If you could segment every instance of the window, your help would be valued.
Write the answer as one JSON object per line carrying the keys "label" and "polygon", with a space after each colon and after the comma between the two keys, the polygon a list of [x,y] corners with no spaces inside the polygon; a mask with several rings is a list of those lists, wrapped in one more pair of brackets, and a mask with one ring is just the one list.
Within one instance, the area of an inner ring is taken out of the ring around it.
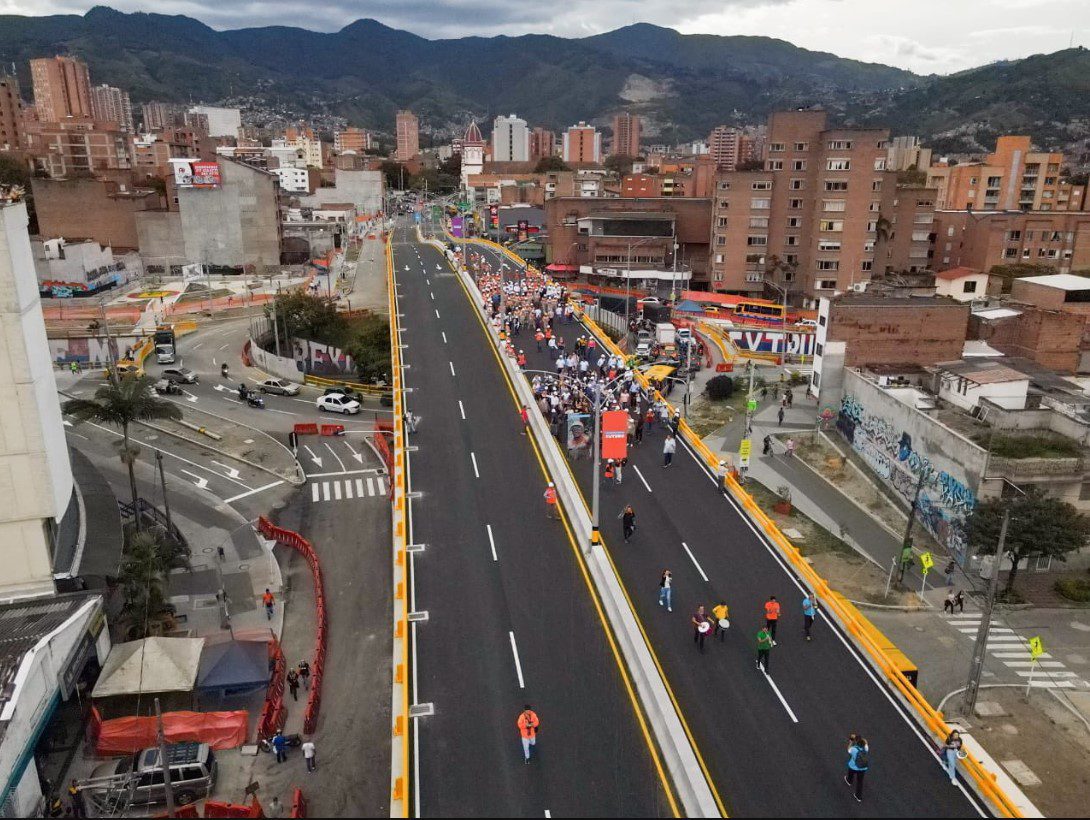
{"label": "window", "polygon": [[821,343],[817,343],[815,347],[815,352],[817,356],[823,355],[823,346]]}
{"label": "window", "polygon": [[767,246],[767,235],[751,235],[747,237],[747,246]]}
{"label": "window", "polygon": [[752,190],[759,191],[764,191],[772,189],[772,182],[768,180],[759,180],[752,183]]}
{"label": "window", "polygon": [[794,142],[794,150],[800,152],[808,150],[808,143],[802,142]]}
{"label": "window", "polygon": [[934,215],[930,213],[925,213],[921,214],[916,214],[913,219],[913,223],[917,225],[929,225],[933,223],[934,219]]}
{"label": "window", "polygon": [[975,293],[977,289],[978,282],[975,280],[966,281],[963,285],[963,293]]}
{"label": "window", "polygon": [[716,253],[715,256],[715,264],[722,264],[725,256],[721,253]]}
{"label": "window", "polygon": [[877,228],[877,221],[868,221],[867,226],[867,232],[870,233],[876,232]]}
{"label": "window", "polygon": [[768,160],[768,166],[766,170],[777,171],[783,170],[783,160]]}
{"label": "window", "polygon": [[752,198],[750,206],[751,210],[762,210],[770,208],[771,200],[767,198]]}
{"label": "window", "polygon": [[768,217],[751,217],[749,221],[749,228],[767,228],[769,221]]}
{"label": "window", "polygon": [[844,180],[824,180],[824,190],[828,192],[837,191],[848,191],[848,181]]}
{"label": "window", "polygon": [[882,180],[878,179],[872,181],[872,192],[880,192],[882,189]]}
{"label": "window", "polygon": [[797,171],[802,171],[806,169],[806,160],[794,160],[792,163],[792,170]]}
{"label": "window", "polygon": [[1018,254],[1018,248],[1007,248],[1004,252],[1004,258],[1011,259],[1017,258]]}
{"label": "window", "polygon": [[719,190],[730,190],[731,186],[730,181],[720,181],[717,186]]}
{"label": "window", "polygon": [[880,212],[881,206],[880,201],[872,201],[869,206],[869,212],[876,213]]}
{"label": "window", "polygon": [[820,384],[820,373],[816,370],[812,371],[812,376],[811,383],[814,388],[818,388]]}
{"label": "window", "polygon": [[720,209],[729,209],[730,204],[729,200],[723,199],[719,199],[717,202],[717,207]]}
{"label": "window", "polygon": [[1006,239],[1011,242],[1021,240],[1021,230],[1012,230],[1008,231]]}
{"label": "window", "polygon": [[884,171],[886,167],[886,158],[877,158],[874,162],[874,171]]}
{"label": "window", "polygon": [[817,263],[817,269],[820,271],[835,271],[839,270],[839,260],[819,260]]}
{"label": "window", "polygon": [[841,251],[841,241],[825,240],[820,240],[818,246],[819,251]]}
{"label": "window", "polygon": [[846,209],[846,200],[823,200],[823,211],[828,212],[844,212]]}
{"label": "window", "polygon": [[718,217],[716,221],[716,226],[719,228],[726,228],[728,223],[727,218],[725,217]]}
{"label": "window", "polygon": [[805,181],[801,179],[792,179],[790,182],[790,190],[802,190],[805,186]]}
{"label": "window", "polygon": [[801,209],[803,206],[803,200],[799,199],[790,199],[789,202],[789,209]]}
{"label": "window", "polygon": [[825,315],[819,315],[818,321],[819,325],[820,326],[824,327],[825,326],[827,322],[826,317]]}
{"label": "window", "polygon": [[819,224],[819,231],[839,232],[843,230],[843,220],[821,220]]}
{"label": "window", "polygon": [[783,152],[785,149],[785,143],[769,143],[769,152]]}
{"label": "window", "polygon": [[726,237],[722,235],[716,235],[716,246],[726,246]]}
{"label": "window", "polygon": [[873,260],[863,260],[861,264],[861,270],[865,272],[870,272],[873,268]]}
{"label": "window", "polygon": [[785,244],[788,246],[799,246],[799,237],[796,235],[790,235],[785,238]]}
{"label": "window", "polygon": [[930,235],[929,231],[914,231],[912,234],[912,239],[914,242],[929,241]]}
{"label": "window", "polygon": [[835,290],[837,283],[835,279],[817,279],[815,285],[815,290]]}
{"label": "window", "polygon": [[789,254],[785,256],[785,261],[790,265],[798,265],[798,254]]}
{"label": "window", "polygon": [[800,217],[788,217],[787,222],[787,228],[797,228],[801,227],[801,223],[802,221]]}
{"label": "window", "polygon": [[840,140],[833,140],[828,142],[828,148],[831,150],[851,150],[853,145],[852,141]]}
{"label": "window", "polygon": [[827,161],[826,168],[829,171],[846,171],[850,170],[850,160],[846,158],[837,158],[835,159],[831,159]]}

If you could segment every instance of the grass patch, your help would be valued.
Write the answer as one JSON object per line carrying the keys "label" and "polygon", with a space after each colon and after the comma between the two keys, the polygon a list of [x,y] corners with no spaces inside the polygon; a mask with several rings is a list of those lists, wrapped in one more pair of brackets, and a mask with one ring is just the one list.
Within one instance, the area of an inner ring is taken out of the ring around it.
{"label": "grass patch", "polygon": [[775,511],[774,506],[780,499],[778,495],[758,482],[750,479],[745,487],[759,507],[783,529],[790,528],[797,529],[804,537],[794,544],[804,556],[835,552],[858,558],[857,554],[852,547],[836,536],[793,507],[790,513],[785,515]]}
{"label": "grass patch", "polygon": [[225,297],[233,294],[232,290],[224,288],[214,288],[210,290],[203,289],[199,290],[190,290],[180,296],[176,301],[182,303],[200,301]]}
{"label": "grass patch", "polygon": [[1078,603],[1090,603],[1090,579],[1075,577],[1070,577],[1066,578],[1062,578],[1054,583],[1054,590],[1062,597],[1068,600]]}
{"label": "grass patch", "polygon": [[[991,436],[991,452],[994,457],[1012,459],[1047,458],[1069,458],[1082,456],[1083,448],[1076,441],[1057,435],[1039,435],[1021,436],[998,434]],[[987,447],[989,436],[983,433],[973,437],[977,443]]]}
{"label": "grass patch", "polygon": [[690,405],[687,421],[696,434],[702,438],[715,432],[740,415],[744,414],[746,395],[736,393],[728,399],[716,401],[709,400],[705,398],[694,399]]}

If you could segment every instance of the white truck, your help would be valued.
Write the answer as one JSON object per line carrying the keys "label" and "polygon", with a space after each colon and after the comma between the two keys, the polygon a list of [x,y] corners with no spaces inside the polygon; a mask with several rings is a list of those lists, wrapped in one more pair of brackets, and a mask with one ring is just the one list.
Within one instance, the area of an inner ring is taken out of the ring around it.
{"label": "white truck", "polygon": [[636,355],[645,359],[649,357],[653,343],[653,339],[651,333],[646,330],[642,329],[638,331],[636,341]]}
{"label": "white truck", "polygon": [[672,345],[676,343],[676,328],[672,323],[666,322],[662,322],[655,325],[655,338],[656,342],[662,345]]}

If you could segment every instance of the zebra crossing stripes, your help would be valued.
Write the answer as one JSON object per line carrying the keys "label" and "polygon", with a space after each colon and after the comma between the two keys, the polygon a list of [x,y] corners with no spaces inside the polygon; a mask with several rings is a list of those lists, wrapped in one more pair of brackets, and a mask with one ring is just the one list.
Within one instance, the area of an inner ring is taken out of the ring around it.
{"label": "zebra crossing stripes", "polygon": [[[1003,664],[1018,677],[1026,681],[1035,689],[1072,689],[1086,686],[1077,673],[1068,670],[1063,662],[1055,660],[1051,654],[1043,653],[1038,658],[1035,665],[1031,659],[1028,639],[1020,635],[1011,627],[991,626],[986,647],[987,653]],[[981,614],[976,613],[959,615],[950,619],[949,622],[957,631],[974,641],[981,623]]]}
{"label": "zebra crossing stripes", "polygon": [[383,477],[382,476],[335,479],[316,481],[311,482],[313,503],[332,502],[372,497],[387,497],[388,488]]}

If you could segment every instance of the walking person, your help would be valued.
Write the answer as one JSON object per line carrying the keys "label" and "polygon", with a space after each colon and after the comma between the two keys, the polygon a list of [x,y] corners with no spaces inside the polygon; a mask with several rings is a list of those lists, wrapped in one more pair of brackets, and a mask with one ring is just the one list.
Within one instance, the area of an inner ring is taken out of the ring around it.
{"label": "walking person", "polygon": [[604,469],[603,476],[606,481],[615,481],[616,471],[615,465],[613,459],[609,459],[606,464]]}
{"label": "walking person", "polygon": [[623,538],[627,544],[634,533],[635,525],[635,515],[633,507],[630,504],[625,506],[620,516],[617,517],[622,518]]}
{"label": "walking person", "polygon": [[87,816],[85,802],[77,780],[73,778],[68,789],[68,793],[70,806],[73,817],[79,818],[83,818]]}
{"label": "walking person", "polygon": [[771,637],[773,646],[777,645],[775,638],[779,619],[781,611],[780,605],[775,596],[771,595],[764,605],[766,622],[766,627]]}
{"label": "walking person", "polygon": [[520,412],[520,416],[523,426],[522,431],[522,435],[527,435],[528,428],[530,423],[529,412],[527,405],[522,405]]}
{"label": "walking person", "polygon": [[951,784],[957,786],[957,761],[966,755],[962,750],[963,743],[959,731],[955,729],[950,732],[940,750],[943,761],[950,779]]}
{"label": "walking person", "polygon": [[666,606],[668,612],[672,612],[672,573],[669,569],[664,569],[660,578],[659,606]]}
{"label": "walking person", "polygon": [[310,687],[311,670],[309,664],[306,660],[302,660],[298,665],[298,674],[303,684],[305,690],[309,691]]}
{"label": "walking person", "polygon": [[721,642],[724,641],[726,632],[729,627],[729,609],[725,602],[721,600],[717,605],[712,608],[712,614],[714,622],[714,633],[713,637],[718,637]]}
{"label": "walking person", "polygon": [[965,599],[965,595],[963,590],[959,590],[955,597],[954,604],[958,609],[958,613],[964,613]]}
{"label": "walking person", "polygon": [[957,564],[955,560],[951,559],[945,567],[944,574],[947,587],[952,589],[954,585],[954,578],[957,567]]}
{"label": "walking person", "polygon": [[272,744],[276,757],[277,764],[286,762],[287,756],[286,747],[287,749],[287,740],[278,729],[272,740]]}
{"label": "walking person", "polygon": [[944,614],[954,615],[954,610],[956,599],[955,591],[951,588],[948,592],[944,600]]}
{"label": "walking person", "polygon": [[785,452],[786,456],[790,458],[794,456],[796,447],[796,444],[793,438],[789,438],[787,441],[785,446],[786,448]]}
{"label": "walking person", "polygon": [[643,435],[645,424],[645,415],[638,412],[633,435],[634,443],[637,444],[641,443],[643,439]]}
{"label": "walking person", "polygon": [[778,410],[777,416],[778,420],[778,426],[782,427],[785,416],[785,410],[782,405]]}
{"label": "walking person", "polygon": [[262,601],[266,611],[268,620],[272,620],[274,609],[274,597],[269,588],[266,588],[264,593],[262,596]]}
{"label": "walking person", "polygon": [[299,676],[295,669],[290,669],[287,673],[286,682],[294,702],[299,701],[297,696],[300,683]]}
{"label": "walking person", "polygon": [[847,770],[844,780],[849,786],[854,786],[854,797],[857,802],[862,802],[864,777],[869,768],[869,747],[865,738],[854,733],[849,738]]}
{"label": "walking person", "polygon": [[763,447],[762,454],[765,456],[769,456],[773,454],[772,442],[772,438],[770,435],[766,435],[763,440]]}
{"label": "walking person", "polygon": [[805,594],[802,603],[802,611],[804,620],[803,624],[805,641],[812,641],[811,632],[816,612],[816,608],[814,600],[809,594]]}
{"label": "walking person", "polygon": [[615,466],[615,481],[618,486],[622,485],[623,469],[627,462],[627,458],[623,458],[617,462]]}
{"label": "walking person", "polygon": [[313,773],[316,769],[316,748],[313,740],[309,739],[303,742],[301,747],[306,763],[308,773]]}
{"label": "walking person", "polygon": [[711,624],[705,610],[704,605],[699,605],[691,619],[694,629],[694,642],[698,647],[700,652],[704,653],[704,644],[707,633],[711,630]]}
{"label": "walking person", "polygon": [[517,724],[520,734],[525,763],[530,764],[531,749],[536,747],[536,735],[540,725],[540,721],[537,715],[533,710],[531,704],[525,704],[523,710],[518,717]]}
{"label": "walking person", "polygon": [[668,434],[664,442],[663,452],[664,458],[663,468],[667,468],[671,465],[676,449],[676,437],[671,433]]}
{"label": "walking person", "polygon": [[756,642],[756,665],[758,669],[762,669],[765,675],[770,674],[770,652],[774,643],[767,627],[762,627],[757,631]]}
{"label": "walking person", "polygon": [[557,492],[552,482],[549,482],[544,494],[544,498],[546,506],[547,517],[553,519],[559,519]]}

